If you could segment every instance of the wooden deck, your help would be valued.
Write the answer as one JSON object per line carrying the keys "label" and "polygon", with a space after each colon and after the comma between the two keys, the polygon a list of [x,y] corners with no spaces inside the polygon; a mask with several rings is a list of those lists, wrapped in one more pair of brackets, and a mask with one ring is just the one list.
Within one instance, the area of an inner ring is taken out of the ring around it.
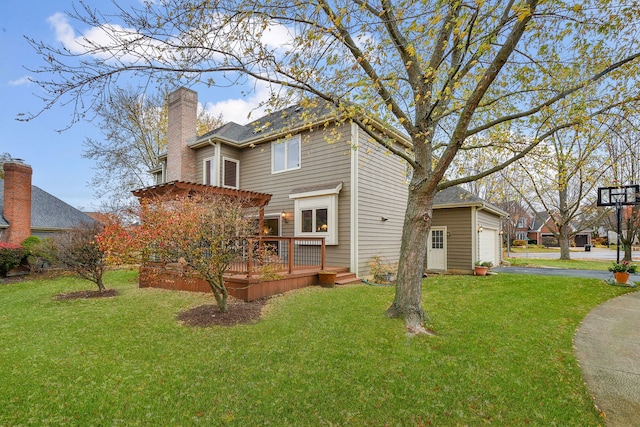
{"label": "wooden deck", "polygon": [[[261,280],[256,276],[249,277],[245,274],[230,274],[225,276],[225,283],[230,295],[248,302],[254,300],[284,293],[288,291],[305,287],[318,285],[318,273],[320,269],[316,267],[297,269],[292,273],[281,274],[280,278],[276,280]],[[177,269],[167,270],[152,266],[144,266],[140,267],[139,284],[140,288],[150,287],[174,290],[180,290],[196,292],[212,292],[209,285],[205,280],[187,276]],[[337,273],[336,284],[359,283],[360,279],[346,268],[342,267],[326,267],[324,271],[333,271]]]}

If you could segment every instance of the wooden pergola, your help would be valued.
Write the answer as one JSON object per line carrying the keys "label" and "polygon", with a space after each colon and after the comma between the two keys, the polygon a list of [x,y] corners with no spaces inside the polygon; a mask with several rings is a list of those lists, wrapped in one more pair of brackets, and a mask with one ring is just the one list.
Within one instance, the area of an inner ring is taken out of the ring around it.
{"label": "wooden pergola", "polygon": [[259,234],[262,234],[264,227],[264,209],[271,199],[272,195],[265,193],[206,185],[183,181],[172,181],[165,183],[155,185],[132,191],[135,197],[142,198],[168,197],[172,195],[179,196],[185,196],[199,194],[233,198],[239,200],[244,208],[255,207],[259,208]]}

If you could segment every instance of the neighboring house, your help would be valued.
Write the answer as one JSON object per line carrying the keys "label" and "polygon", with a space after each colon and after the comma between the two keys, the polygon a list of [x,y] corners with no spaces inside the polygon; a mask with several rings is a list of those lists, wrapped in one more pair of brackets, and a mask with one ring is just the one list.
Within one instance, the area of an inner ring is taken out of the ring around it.
{"label": "neighboring house", "polygon": [[31,184],[32,168],[17,159],[4,163],[5,178],[0,180],[0,241],[20,244],[28,237],[33,235],[42,238],[49,237],[58,232],[72,228],[86,222],[94,221],[82,212],[39,188]]}
{"label": "neighboring house", "polygon": [[533,222],[533,216],[528,209],[524,207],[521,203],[515,200],[511,200],[498,204],[497,207],[506,212],[509,216],[503,218],[503,227],[505,239],[509,239],[511,244],[514,240],[525,240],[529,237],[527,235]]}
{"label": "neighboring house", "polygon": [[[554,223],[552,217],[546,212],[535,212],[533,222],[528,233],[529,241],[534,244],[543,245],[549,247],[554,247],[559,246],[558,239],[553,235],[554,231],[557,232],[557,228]],[[573,238],[572,243],[577,247],[582,247],[592,244],[591,237],[592,233],[592,229],[587,229],[577,233]]]}
{"label": "neighboring house", "polygon": [[[158,189],[186,182],[252,192],[271,196],[263,211],[265,228],[270,236],[297,237],[325,237],[326,246],[326,265],[343,267],[362,277],[369,274],[368,263],[373,256],[380,256],[392,262],[398,261],[408,189],[407,167],[404,161],[373,141],[365,131],[353,123],[337,120],[330,108],[321,106],[305,107],[295,106],[273,113],[246,125],[231,122],[202,136],[196,136],[197,93],[182,87],[169,95],[169,141],[166,155],[161,156],[159,166],[153,172],[157,185],[149,188]],[[499,239],[501,211],[458,189],[449,189],[437,195],[427,265],[432,270],[472,271],[474,262],[480,259],[500,263]],[[410,140],[372,120],[375,131],[387,134],[401,147],[411,150]]]}

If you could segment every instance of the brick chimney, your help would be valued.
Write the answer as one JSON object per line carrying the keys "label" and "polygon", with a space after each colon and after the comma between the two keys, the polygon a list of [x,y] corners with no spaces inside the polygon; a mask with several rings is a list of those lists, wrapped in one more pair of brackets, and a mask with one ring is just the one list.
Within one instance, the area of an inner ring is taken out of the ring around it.
{"label": "brick chimney", "polygon": [[186,88],[182,87],[169,94],[168,100],[169,104],[168,123],[168,137],[166,179],[168,181],[180,180],[184,181],[197,182],[196,171],[196,160],[194,151],[188,147],[188,143],[193,141],[197,136],[197,104],[198,100],[196,92]]}
{"label": "brick chimney", "polygon": [[3,216],[9,224],[9,228],[2,233],[2,241],[13,243],[20,244],[31,235],[31,201],[32,187],[31,183],[32,173],[32,168],[19,160],[15,159],[4,163],[4,189]]}

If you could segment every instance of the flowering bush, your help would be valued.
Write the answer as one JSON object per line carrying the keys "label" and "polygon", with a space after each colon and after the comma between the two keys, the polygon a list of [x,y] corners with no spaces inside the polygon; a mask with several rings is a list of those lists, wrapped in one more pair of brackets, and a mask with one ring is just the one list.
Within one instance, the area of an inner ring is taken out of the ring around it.
{"label": "flowering bush", "polygon": [[628,261],[623,261],[622,263],[618,263],[614,262],[612,266],[613,267],[609,267],[609,271],[614,272],[624,272],[632,274],[636,272],[637,268],[637,266],[633,264],[632,264]]}
{"label": "flowering bush", "polygon": [[19,265],[22,259],[25,255],[25,249],[21,245],[10,243],[4,242],[0,242],[0,276],[6,276],[7,272]]}

